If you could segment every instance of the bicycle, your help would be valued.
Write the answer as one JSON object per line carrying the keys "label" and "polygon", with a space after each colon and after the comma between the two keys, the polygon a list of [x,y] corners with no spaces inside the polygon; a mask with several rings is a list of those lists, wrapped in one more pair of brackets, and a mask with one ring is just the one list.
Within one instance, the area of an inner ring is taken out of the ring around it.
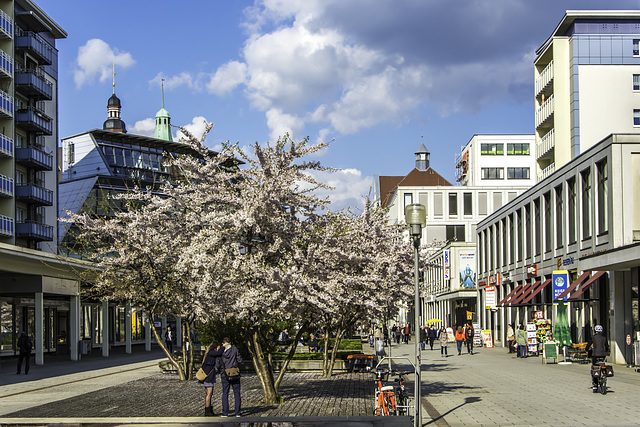
{"label": "bicycle", "polygon": [[396,415],[396,403],[394,390],[394,386],[384,386],[382,385],[388,378],[389,371],[377,371],[373,373],[376,377],[377,386],[376,393],[376,405],[374,408],[374,415],[379,416],[383,416]]}
{"label": "bicycle", "polygon": [[405,391],[404,381],[404,377],[412,372],[405,371],[403,372],[397,372],[393,371],[391,372],[398,376],[394,381],[398,383],[395,391],[396,397],[396,404],[397,414],[402,416],[409,415],[408,412],[409,407],[408,404],[408,397]]}
{"label": "bicycle", "polygon": [[612,367],[605,364],[605,362],[598,362],[597,364],[593,364],[591,368],[591,372],[592,378],[596,381],[592,382],[597,385],[594,388],[594,392],[599,392],[603,395],[605,395],[607,391],[607,379],[609,376],[613,376],[613,372]]}

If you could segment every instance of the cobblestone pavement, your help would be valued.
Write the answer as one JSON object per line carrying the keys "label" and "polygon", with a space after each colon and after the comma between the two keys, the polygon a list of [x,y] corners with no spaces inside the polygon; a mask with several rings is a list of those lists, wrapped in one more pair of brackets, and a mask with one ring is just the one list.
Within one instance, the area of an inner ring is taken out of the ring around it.
{"label": "cobblestone pavement", "polygon": [[[159,374],[142,379],[129,382],[79,396],[41,405],[4,415],[8,418],[107,417],[185,417],[202,416],[204,411],[204,390],[202,385],[195,381],[179,381],[175,375]],[[371,375],[339,373],[328,379],[316,373],[288,373],[280,387],[280,394],[284,400],[281,405],[269,406],[262,404],[262,392],[257,376],[249,374],[244,374],[241,381],[242,411],[244,416],[293,417],[368,416],[372,414],[374,386]],[[214,385],[213,406],[216,413],[221,413],[221,386],[219,382]],[[233,393],[230,393],[230,407],[233,408]]]}

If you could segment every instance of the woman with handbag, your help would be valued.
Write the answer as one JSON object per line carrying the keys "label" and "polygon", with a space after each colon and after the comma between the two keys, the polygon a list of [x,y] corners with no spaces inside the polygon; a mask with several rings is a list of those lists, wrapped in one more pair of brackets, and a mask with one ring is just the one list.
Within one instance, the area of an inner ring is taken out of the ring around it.
{"label": "woman with handbag", "polygon": [[[216,382],[216,363],[223,354],[224,350],[219,343],[214,341],[208,347],[205,353],[201,369],[206,376],[202,382],[205,388],[206,393],[205,398],[205,416],[216,416],[212,408],[211,401],[214,383]],[[197,372],[202,375],[201,371]]]}
{"label": "woman with handbag", "polygon": [[233,387],[235,408],[235,416],[240,418],[241,414],[240,380],[239,365],[243,360],[237,348],[230,343],[230,339],[225,337],[222,341],[224,352],[217,362],[217,369],[221,372],[222,394],[222,417],[228,417],[229,405],[228,401],[230,388]]}

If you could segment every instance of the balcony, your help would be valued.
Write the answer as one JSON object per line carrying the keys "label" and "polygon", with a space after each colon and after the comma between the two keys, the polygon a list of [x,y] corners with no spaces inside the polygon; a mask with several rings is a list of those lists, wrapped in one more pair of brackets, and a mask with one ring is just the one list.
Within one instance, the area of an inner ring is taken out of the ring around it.
{"label": "balcony", "polygon": [[38,109],[31,107],[20,108],[15,115],[16,124],[26,130],[39,134],[52,135],[53,129],[51,118]]}
{"label": "balcony", "polygon": [[53,226],[33,221],[27,221],[23,222],[18,222],[16,225],[16,237],[18,238],[34,240],[39,241],[53,241]]}
{"label": "balcony", "polygon": [[14,24],[12,18],[4,11],[0,10],[0,39],[12,39],[13,35]]}
{"label": "balcony", "polygon": [[554,98],[552,94],[536,111],[535,116],[535,123],[536,129],[546,126],[551,126],[554,110]]}
{"label": "balcony", "polygon": [[9,237],[13,236],[14,234],[14,219],[3,215],[0,215],[0,236]]}
{"label": "balcony", "polygon": [[53,170],[53,155],[47,153],[36,147],[17,147],[15,150],[15,154],[16,162],[34,169],[39,170],[49,171]]}
{"label": "balcony", "polygon": [[0,197],[13,197],[14,193],[14,180],[3,175],[0,175]]}
{"label": "balcony", "polygon": [[554,172],[555,168],[555,163],[552,163],[538,174],[538,178],[537,181],[539,182],[543,180]]}
{"label": "balcony", "polygon": [[15,78],[16,91],[28,97],[34,98],[38,100],[51,100],[53,96],[53,85],[47,81],[41,69],[16,69]]}
{"label": "balcony", "polygon": [[555,143],[554,128],[546,134],[544,136],[537,145],[536,158],[539,159],[543,157],[548,153],[555,147]]}
{"label": "balcony", "polygon": [[28,203],[43,206],[53,206],[54,193],[52,191],[40,186],[33,184],[20,184],[15,186],[15,196],[17,200],[24,201]]}
{"label": "balcony", "polygon": [[14,155],[14,145],[13,140],[6,136],[2,134],[0,134],[0,157],[13,157]]}
{"label": "balcony", "polygon": [[554,75],[553,61],[551,61],[540,74],[536,79],[535,84],[535,96],[538,97],[542,92],[546,91],[553,81]]}
{"label": "balcony", "polygon": [[13,97],[4,91],[0,90],[0,117],[10,118],[13,117],[14,111],[14,101]]}
{"label": "balcony", "polygon": [[18,30],[15,39],[15,49],[23,50],[29,53],[39,61],[39,65],[51,65],[53,62],[54,52],[54,48],[39,35],[34,32]]}
{"label": "balcony", "polygon": [[0,78],[9,78],[9,79],[13,77],[14,63],[13,58],[8,54],[2,50],[0,50]]}

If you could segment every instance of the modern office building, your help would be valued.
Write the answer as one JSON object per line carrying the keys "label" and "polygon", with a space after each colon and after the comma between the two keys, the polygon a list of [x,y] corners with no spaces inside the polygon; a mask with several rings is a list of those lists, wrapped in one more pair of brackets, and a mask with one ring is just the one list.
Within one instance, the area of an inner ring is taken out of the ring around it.
{"label": "modern office building", "polygon": [[640,92],[640,10],[595,11],[569,10],[564,16],[551,35],[537,51],[534,63],[535,75],[535,135],[537,147],[537,179],[541,180],[610,134],[634,132],[640,127],[640,107],[638,103]]}

